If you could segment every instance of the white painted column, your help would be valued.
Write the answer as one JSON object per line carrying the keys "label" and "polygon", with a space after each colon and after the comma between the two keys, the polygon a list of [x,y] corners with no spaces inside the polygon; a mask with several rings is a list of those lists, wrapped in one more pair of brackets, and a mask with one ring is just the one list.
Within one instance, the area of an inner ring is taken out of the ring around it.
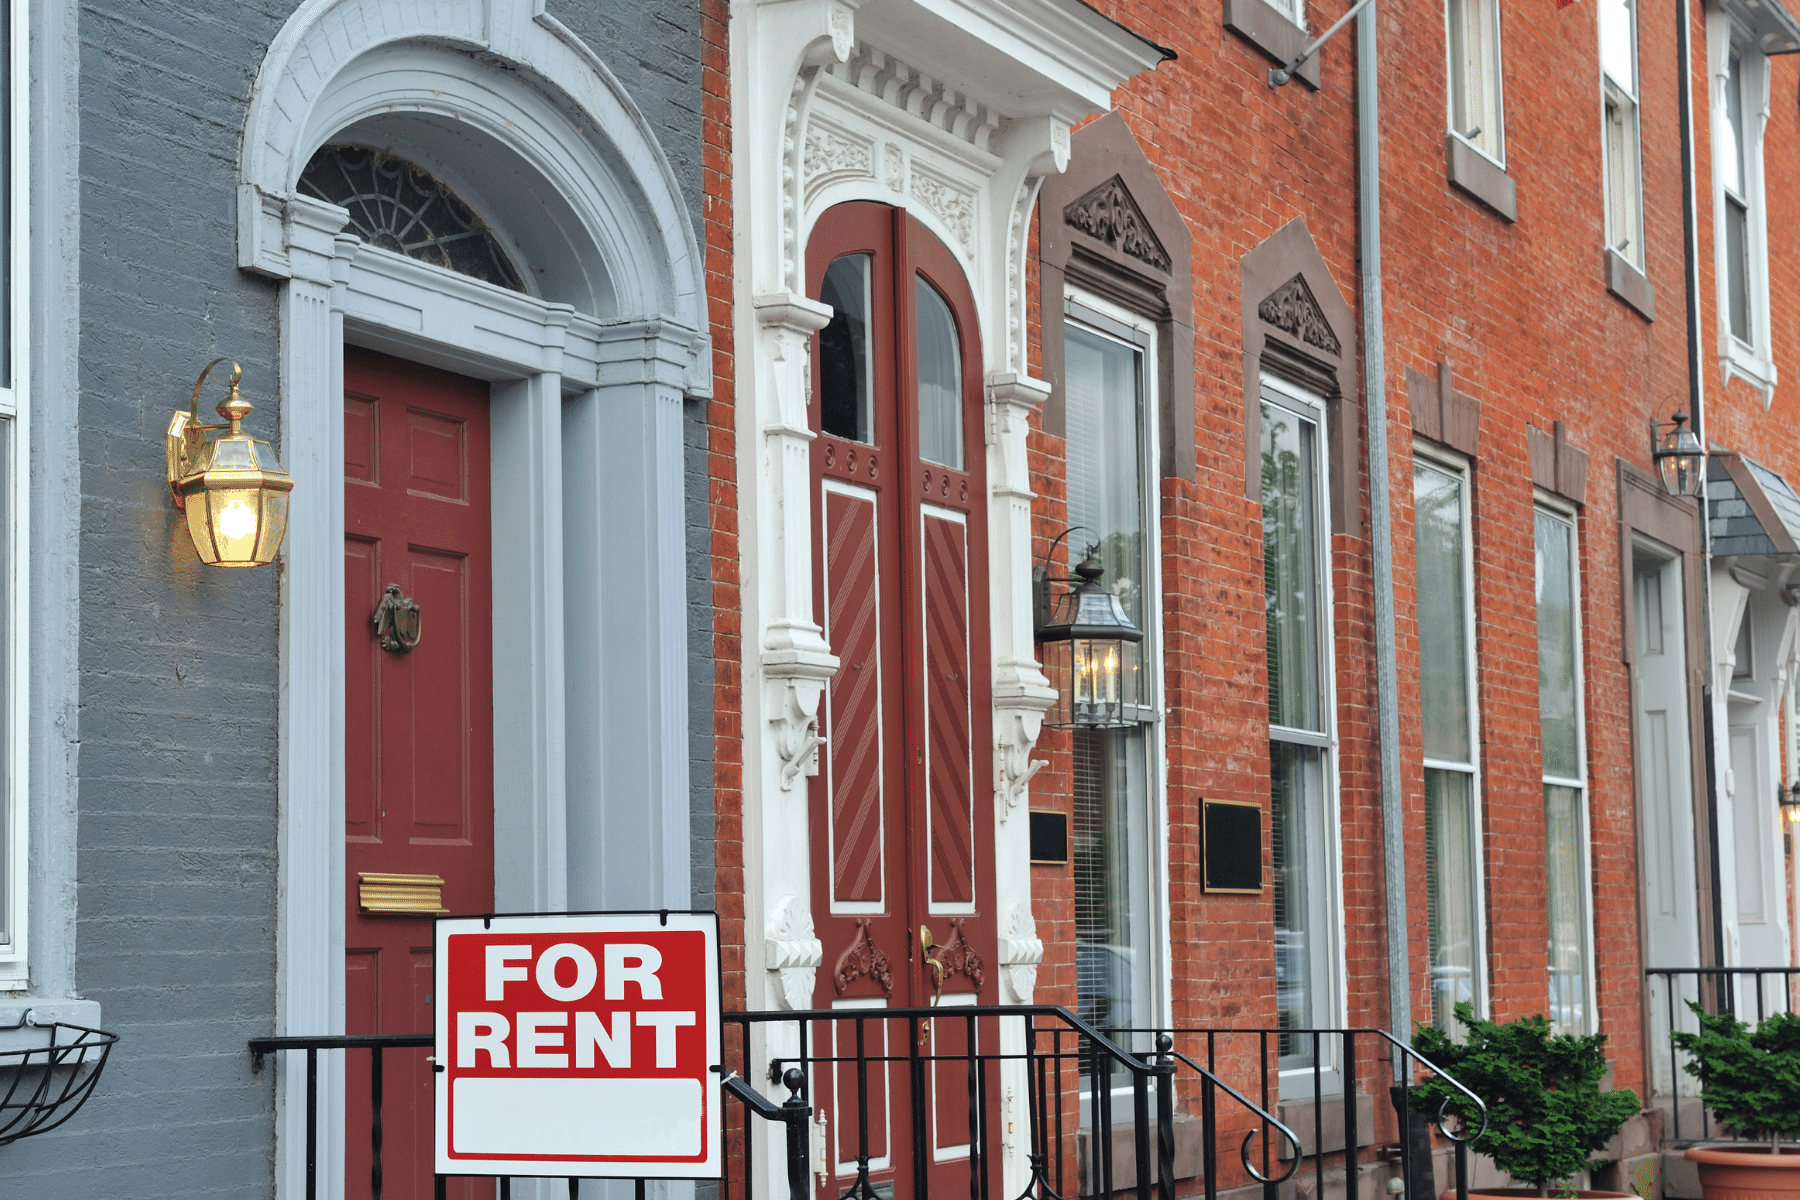
{"label": "white painted column", "polygon": [[[342,326],[339,296],[357,240],[339,234],[348,216],[342,209],[303,198],[288,200],[283,227],[287,262],[292,272],[280,291],[281,461],[296,483],[281,563],[279,682],[277,1032],[295,1037],[343,1032],[344,809],[343,698],[337,670],[343,655]],[[296,1197],[304,1194],[306,1133],[306,1080],[303,1056],[277,1054],[277,1194]],[[319,1175],[322,1197],[343,1195],[343,1054],[327,1053],[319,1057]]]}

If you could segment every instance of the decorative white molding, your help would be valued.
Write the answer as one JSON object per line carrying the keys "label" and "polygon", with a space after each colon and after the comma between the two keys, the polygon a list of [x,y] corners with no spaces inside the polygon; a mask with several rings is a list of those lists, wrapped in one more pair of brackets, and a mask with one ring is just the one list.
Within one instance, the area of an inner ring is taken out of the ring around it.
{"label": "decorative white molding", "polygon": [[1000,940],[1001,979],[1010,995],[1005,1002],[1019,1004],[1032,1004],[1037,969],[1044,956],[1044,945],[1037,932],[1028,901],[1014,903],[1009,907]]}
{"label": "decorative white molding", "polygon": [[809,197],[821,188],[843,180],[872,178],[875,172],[875,140],[871,137],[855,133],[829,122],[815,118],[807,122],[803,153],[803,172],[806,191]]}
{"label": "decorative white molding", "polygon": [[800,677],[770,678],[769,724],[773,727],[775,752],[780,763],[779,780],[782,791],[791,791],[794,780],[800,776],[816,776],[819,770],[819,751],[825,740],[817,731],[818,706],[823,686],[823,680]]}
{"label": "decorative white molding", "polygon": [[1003,724],[999,713],[996,718],[996,792],[1002,803],[997,806],[999,818],[1006,821],[1025,797],[1030,780],[1049,763],[1043,760],[1031,761],[1030,755],[1041,730],[1042,714],[1015,710],[1009,714],[1010,721]]}
{"label": "decorative white molding", "polygon": [[911,195],[937,216],[954,234],[965,250],[972,249],[975,226],[975,193],[915,165],[911,180]]}
{"label": "decorative white molding", "polygon": [[890,143],[885,148],[885,182],[889,190],[895,193],[902,193],[905,189],[905,166],[904,153],[898,145]]}
{"label": "decorative white molding", "polygon": [[909,114],[985,152],[1002,119],[992,106],[982,104],[944,83],[871,46],[858,45],[849,59],[824,68],[833,76],[896,109]]}
{"label": "decorative white molding", "polygon": [[767,918],[763,965],[777,980],[772,995],[781,1006],[791,1011],[811,1009],[817,969],[822,965],[823,947],[815,932],[811,915],[804,900],[790,892],[782,895]]}

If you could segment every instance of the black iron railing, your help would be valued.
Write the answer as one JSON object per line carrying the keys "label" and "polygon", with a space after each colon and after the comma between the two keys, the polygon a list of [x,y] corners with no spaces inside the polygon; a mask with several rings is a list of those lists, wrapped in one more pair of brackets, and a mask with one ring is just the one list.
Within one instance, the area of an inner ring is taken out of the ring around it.
{"label": "black iron railing", "polygon": [[[1428,1130],[1419,1128],[1414,1116],[1428,1118],[1453,1149],[1456,1196],[1468,1200],[1468,1148],[1486,1129],[1486,1103],[1439,1067],[1382,1029],[1234,1029],[1178,1028],[1170,1031],[1118,1030],[1118,1034],[1173,1036],[1176,1060],[1207,1076],[1201,1090],[1203,1168],[1207,1200],[1216,1200],[1216,1122],[1210,1093],[1222,1084],[1211,1073],[1222,1070],[1253,1081],[1260,1103],[1243,1102],[1262,1114],[1289,1106],[1310,1110],[1310,1149],[1291,1129],[1269,1116],[1263,1128],[1247,1130],[1242,1148],[1247,1174],[1274,1200],[1277,1184],[1294,1175],[1308,1158],[1315,1177],[1315,1195],[1325,1195],[1328,1169],[1344,1170],[1344,1200],[1358,1200],[1361,1188],[1357,1165],[1365,1131],[1372,1145],[1383,1130],[1395,1136],[1376,1150],[1380,1157],[1398,1163],[1407,1195],[1426,1200],[1437,1195]],[[1435,1112],[1423,1112],[1412,1103],[1411,1088],[1415,1068],[1439,1076],[1473,1105],[1481,1118],[1473,1128],[1452,1119],[1446,1102]],[[1359,1088],[1366,1069],[1381,1073],[1385,1063],[1393,1120],[1372,1109],[1369,1129],[1363,1130]],[[1274,1177],[1272,1156],[1280,1155],[1271,1137],[1271,1127],[1288,1141],[1292,1160],[1285,1174]],[[1250,1142],[1260,1133],[1260,1170],[1249,1162]],[[1328,1140],[1337,1140],[1337,1149],[1327,1149]],[[1328,1122],[1327,1113],[1336,1108],[1335,1119]]]}
{"label": "black iron railing", "polygon": [[[1237,1107],[1247,1132],[1239,1151],[1243,1171],[1272,1187],[1294,1174],[1301,1140],[1267,1111],[1201,1064],[1173,1053],[1171,1037],[1150,1032],[1140,1053],[1058,1006],[942,1006],[727,1014],[726,1066],[750,1079],[782,1080],[792,1093],[788,1111],[816,1112],[805,1152],[792,1150],[794,1125],[789,1124],[789,1169],[803,1162],[813,1179],[786,1178],[790,1197],[826,1196],[855,1200],[944,1200],[965,1194],[972,1200],[1046,1200],[1127,1193],[1141,1200],[1173,1200],[1176,1187],[1176,1112],[1182,1102],[1176,1074],[1183,1065],[1196,1076],[1206,1145],[1208,1197],[1217,1196],[1218,1093]],[[743,1149],[721,1189],[721,1200],[753,1195],[755,1128],[746,1120],[727,1136]],[[1296,1153],[1284,1173],[1257,1169],[1250,1148],[1258,1136],[1282,1136]],[[1129,1133],[1130,1163],[1114,1149],[1114,1129]],[[1004,1187],[1009,1148],[1024,1180]],[[1125,1093],[1130,1116],[1115,1122],[1119,1093]]]}
{"label": "black iron railing", "polygon": [[[1795,1000],[1800,986],[1800,967],[1691,967],[1646,969],[1649,986],[1649,1020],[1656,1055],[1661,1059],[1666,1046],[1667,1081],[1660,1077],[1663,1062],[1651,1064],[1653,1098],[1668,1103],[1663,1142],[1743,1140],[1718,1128],[1695,1094],[1682,1096],[1688,1057],[1674,1042],[1675,1032],[1698,1032],[1698,1023],[1687,1004],[1697,1002],[1709,1013],[1731,1013],[1755,1025],[1774,1013],[1798,1011]],[[1697,1083],[1688,1085],[1697,1092]]]}

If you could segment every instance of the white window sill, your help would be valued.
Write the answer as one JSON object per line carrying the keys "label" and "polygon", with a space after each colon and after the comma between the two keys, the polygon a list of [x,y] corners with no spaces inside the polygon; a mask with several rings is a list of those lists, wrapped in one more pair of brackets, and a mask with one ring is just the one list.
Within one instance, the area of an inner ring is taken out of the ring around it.
{"label": "white window sill", "polygon": [[1725,339],[1727,348],[1721,359],[1721,377],[1723,383],[1728,383],[1733,376],[1740,378],[1761,393],[1765,409],[1770,405],[1777,380],[1777,369],[1772,359],[1759,355],[1728,334]]}

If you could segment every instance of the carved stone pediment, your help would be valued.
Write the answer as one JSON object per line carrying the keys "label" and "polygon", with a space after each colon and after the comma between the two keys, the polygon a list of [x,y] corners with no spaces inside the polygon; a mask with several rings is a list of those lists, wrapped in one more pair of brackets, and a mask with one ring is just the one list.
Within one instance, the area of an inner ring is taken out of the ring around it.
{"label": "carved stone pediment", "polygon": [[1152,230],[1141,209],[1129,191],[1120,175],[1115,175],[1064,208],[1063,217],[1069,226],[1166,274],[1171,268],[1171,257]]}
{"label": "carved stone pediment", "polygon": [[1260,303],[1258,313],[1261,320],[1334,357],[1341,356],[1341,342],[1326,319],[1314,295],[1301,274],[1293,277]]}

